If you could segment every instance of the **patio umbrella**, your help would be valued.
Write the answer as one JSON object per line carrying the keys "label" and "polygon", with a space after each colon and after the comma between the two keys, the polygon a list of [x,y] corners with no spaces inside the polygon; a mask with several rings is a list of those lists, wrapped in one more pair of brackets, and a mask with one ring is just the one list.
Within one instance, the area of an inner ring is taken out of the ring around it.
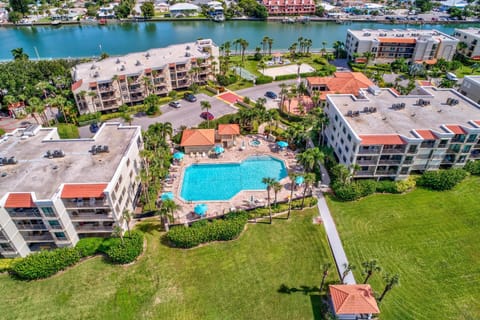
{"label": "patio umbrella", "polygon": [[177,160],[180,160],[184,158],[184,153],[182,152],[177,152],[173,154],[173,158]]}
{"label": "patio umbrella", "polygon": [[214,147],[214,152],[217,154],[223,153],[225,151],[223,147],[217,145],[217,146]]}
{"label": "patio umbrella", "polygon": [[288,143],[284,141],[278,141],[277,144],[280,148],[284,148],[288,147]]}
{"label": "patio umbrella", "polygon": [[194,207],[194,212],[199,215],[205,215],[206,212],[208,208],[209,207],[205,204],[199,204]]}
{"label": "patio umbrella", "polygon": [[295,182],[298,186],[299,185],[303,184],[304,180],[304,177],[302,176],[297,176],[295,180]]}
{"label": "patio umbrella", "polygon": [[174,196],[172,192],[166,192],[161,194],[161,200],[164,201],[169,200],[173,200]]}

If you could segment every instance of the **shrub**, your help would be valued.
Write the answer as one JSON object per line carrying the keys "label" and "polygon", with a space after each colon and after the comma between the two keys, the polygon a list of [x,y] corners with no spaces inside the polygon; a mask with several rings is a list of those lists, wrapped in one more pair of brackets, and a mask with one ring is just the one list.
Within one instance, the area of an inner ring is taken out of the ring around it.
{"label": "shrub", "polygon": [[359,198],[356,187],[355,183],[345,183],[337,182],[332,185],[332,190],[334,191],[336,198],[342,201],[351,201],[355,200]]}
{"label": "shrub", "polygon": [[[269,209],[265,207],[261,207],[248,211],[249,219],[257,218],[267,216],[269,215]],[[277,203],[275,206],[272,202],[272,213],[277,213],[284,212],[288,211],[289,205],[287,201],[282,203]],[[305,197],[304,207],[312,207],[316,205],[318,201],[316,197]],[[297,200],[293,200],[291,204],[291,209],[301,209],[302,199]]]}
{"label": "shrub", "polygon": [[480,161],[470,161],[465,165],[464,170],[465,170],[471,174],[474,175],[480,175]]}
{"label": "shrub", "polygon": [[374,180],[360,180],[356,182],[355,181],[356,186],[355,187],[357,191],[358,197],[364,197],[372,194],[376,192],[377,182]]}
{"label": "shrub", "polygon": [[396,189],[397,193],[403,193],[411,190],[415,188],[416,184],[415,178],[412,175],[405,180],[397,181],[396,184]]}
{"label": "shrub", "polygon": [[452,188],[464,179],[467,175],[467,171],[460,169],[448,169],[450,170],[427,171],[418,179],[417,184],[426,188],[440,191],[453,189]]}
{"label": "shrub", "polygon": [[20,261],[22,259],[20,258],[11,259],[7,258],[4,258],[0,259],[0,273],[6,272],[10,271],[12,265],[16,262]]}
{"label": "shrub", "polygon": [[289,74],[285,75],[280,75],[275,77],[275,81],[287,80],[292,79],[296,79],[297,77],[297,75],[295,74]]}
{"label": "shrub", "polygon": [[191,225],[193,227],[186,227],[182,226],[174,227],[168,232],[166,236],[168,240],[173,246],[181,248],[190,248],[200,245],[198,244],[214,241],[226,241],[234,239],[241,233],[247,221],[247,212],[236,212],[227,214],[224,219],[216,220],[209,222],[197,222]]}
{"label": "shrub", "polygon": [[273,82],[273,78],[269,76],[265,76],[264,75],[257,77],[255,83],[256,84],[258,85],[265,84]]}
{"label": "shrub", "polygon": [[376,192],[379,193],[397,193],[397,183],[393,181],[387,180],[381,180],[383,181],[378,181],[376,187]]}
{"label": "shrub", "polygon": [[76,248],[81,256],[81,257],[85,257],[93,255],[99,252],[100,252],[99,249],[105,239],[103,238],[95,237],[91,237],[93,238],[86,238],[80,239],[75,248]]}
{"label": "shrub", "polygon": [[76,263],[80,260],[80,252],[74,248],[61,248],[49,251],[42,251],[30,255],[12,264],[10,272],[17,277],[24,280],[32,280],[50,277],[60,271]]}
{"label": "shrub", "polygon": [[143,249],[143,240],[144,242],[143,234],[137,231],[133,231],[129,236],[125,236],[122,243],[121,241],[113,244],[106,250],[106,253],[109,258],[111,262],[119,264],[125,264],[129,263],[133,261],[142,253]]}

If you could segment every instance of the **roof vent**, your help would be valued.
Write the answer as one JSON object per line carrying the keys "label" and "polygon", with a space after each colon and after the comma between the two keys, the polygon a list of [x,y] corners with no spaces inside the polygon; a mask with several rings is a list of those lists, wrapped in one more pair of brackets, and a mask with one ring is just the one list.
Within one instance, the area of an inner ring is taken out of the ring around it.
{"label": "roof vent", "polygon": [[49,150],[45,153],[44,157],[51,159],[54,158],[61,158],[65,156],[65,152],[64,154],[63,150],[59,149],[60,150],[55,150],[51,151]]}
{"label": "roof vent", "polygon": [[141,63],[138,59],[135,64],[136,66],[140,66],[141,64]]}
{"label": "roof vent", "polygon": [[93,75],[93,77],[96,77],[94,78],[99,77],[99,72],[97,71],[95,71]]}
{"label": "roof vent", "polygon": [[18,162],[14,156],[10,156],[12,157],[6,157],[0,158],[0,166],[7,165],[13,165],[18,163]]}
{"label": "roof vent", "polygon": [[120,71],[124,71],[125,69],[125,65],[121,65],[120,67]]}
{"label": "roof vent", "polygon": [[90,68],[92,70],[94,70],[96,68],[95,64],[92,64]]}
{"label": "roof vent", "polygon": [[121,62],[119,58],[116,59],[116,64],[120,64]]}
{"label": "roof vent", "polygon": [[98,153],[108,153],[109,151],[109,147],[106,145],[93,145],[89,151],[92,155],[96,155]]}
{"label": "roof vent", "polygon": [[428,100],[420,99],[417,101],[417,105],[424,107],[425,106],[430,105],[430,101]]}
{"label": "roof vent", "polygon": [[148,51],[145,55],[145,57],[148,57],[146,58],[150,57],[150,53]]}
{"label": "roof vent", "polygon": [[348,110],[347,115],[348,117],[352,117],[353,115],[353,111],[352,110]]}

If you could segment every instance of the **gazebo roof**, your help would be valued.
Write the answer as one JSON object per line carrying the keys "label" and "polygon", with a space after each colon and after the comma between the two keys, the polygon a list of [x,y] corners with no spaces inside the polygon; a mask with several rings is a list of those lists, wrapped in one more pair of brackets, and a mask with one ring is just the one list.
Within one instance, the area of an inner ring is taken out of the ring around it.
{"label": "gazebo roof", "polygon": [[357,285],[330,285],[329,289],[334,308],[336,314],[376,314],[380,313],[377,303],[370,285],[366,284],[361,284]]}

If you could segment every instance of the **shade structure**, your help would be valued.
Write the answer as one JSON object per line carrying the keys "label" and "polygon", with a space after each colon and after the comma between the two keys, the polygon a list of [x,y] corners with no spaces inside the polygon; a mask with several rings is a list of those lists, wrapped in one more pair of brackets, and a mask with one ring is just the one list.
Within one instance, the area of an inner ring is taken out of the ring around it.
{"label": "shade structure", "polygon": [[288,147],[288,143],[284,141],[278,141],[277,144],[280,148],[284,148]]}
{"label": "shade structure", "polygon": [[304,183],[304,177],[302,176],[297,176],[295,179],[295,183],[298,185],[300,185]]}
{"label": "shade structure", "polygon": [[177,160],[180,160],[184,158],[184,153],[182,152],[177,152],[173,154],[173,158]]}
{"label": "shade structure", "polygon": [[205,215],[206,211],[207,213],[208,206],[205,204],[199,204],[194,207],[194,212],[199,215]]}
{"label": "shade structure", "polygon": [[217,146],[214,147],[214,152],[217,154],[223,153],[225,151],[223,147],[217,145]]}
{"label": "shade structure", "polygon": [[161,200],[164,201],[169,200],[173,200],[174,196],[172,192],[166,192],[161,194]]}

